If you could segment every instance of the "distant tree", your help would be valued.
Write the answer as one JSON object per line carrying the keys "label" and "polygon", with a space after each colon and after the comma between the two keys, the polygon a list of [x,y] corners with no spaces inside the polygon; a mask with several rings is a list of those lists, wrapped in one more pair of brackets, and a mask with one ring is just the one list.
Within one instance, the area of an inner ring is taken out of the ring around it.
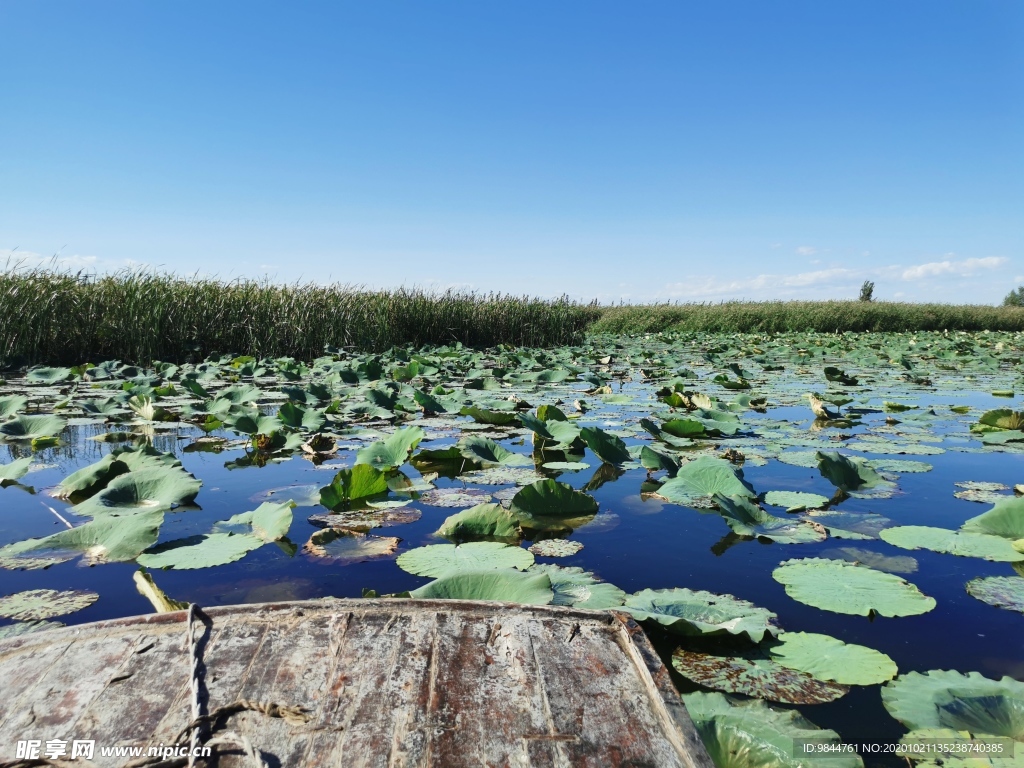
{"label": "distant tree", "polygon": [[861,287],[860,291],[859,300],[863,302],[873,302],[873,296],[874,282],[869,280],[865,280]]}
{"label": "distant tree", "polygon": [[1024,285],[1021,285],[1016,289],[1009,292],[1003,300],[1003,306],[1024,307]]}

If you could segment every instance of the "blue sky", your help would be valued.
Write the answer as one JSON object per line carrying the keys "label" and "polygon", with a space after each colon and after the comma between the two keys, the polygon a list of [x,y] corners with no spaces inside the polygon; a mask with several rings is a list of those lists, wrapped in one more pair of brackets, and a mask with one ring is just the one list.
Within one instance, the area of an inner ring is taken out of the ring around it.
{"label": "blue sky", "polygon": [[458,287],[619,301],[854,297],[863,279],[873,279],[878,298],[995,303],[1024,277],[1024,3],[992,0],[621,2],[117,2],[7,2],[0,4],[4,49],[0,69],[0,252],[33,263],[57,253],[63,266],[109,271],[133,263],[178,272],[387,286]]}

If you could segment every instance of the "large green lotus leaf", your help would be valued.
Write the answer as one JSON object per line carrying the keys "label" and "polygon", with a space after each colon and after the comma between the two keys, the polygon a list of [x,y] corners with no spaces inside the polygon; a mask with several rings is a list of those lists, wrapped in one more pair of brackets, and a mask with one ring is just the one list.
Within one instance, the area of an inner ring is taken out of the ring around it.
{"label": "large green lotus leaf", "polygon": [[988,411],[981,416],[979,420],[980,424],[1005,430],[1024,430],[1024,412],[1015,412],[1010,409],[997,409]]}
{"label": "large green lotus leaf", "polygon": [[605,463],[612,464],[621,464],[632,459],[625,444],[621,439],[594,426],[593,428],[584,428],[580,430],[580,436],[594,454]]}
{"label": "large green lotus leaf", "polygon": [[892,574],[884,573],[843,561],[820,558],[807,558],[785,561],[772,572],[773,578],[784,585],[789,596],[798,601],[817,608],[838,613],[868,616],[875,614],[891,617],[917,615],[931,611],[937,603],[934,599],[925,595],[914,585]]}
{"label": "large green lotus leaf", "polygon": [[58,628],[64,626],[62,622],[46,621],[33,621],[29,622],[20,622],[0,627],[0,640],[6,639],[44,630]]}
{"label": "large green lotus leaf", "polygon": [[856,753],[823,750],[816,754],[807,755],[795,754],[794,742],[809,742],[840,747],[840,738],[836,732],[819,728],[793,709],[774,709],[760,699],[737,700],[719,693],[696,692],[683,696],[686,708],[716,768],[863,768],[863,762]]}
{"label": "large green lotus leaf", "polygon": [[49,589],[40,589],[17,593],[0,598],[0,617],[26,621],[37,621],[65,615],[84,609],[99,599],[99,594],[92,592],[80,590],[57,591]]}
{"label": "large green lotus leaf", "polygon": [[324,411],[313,408],[305,408],[292,402],[285,402],[280,408],[277,415],[278,419],[286,426],[309,433],[321,431],[327,424],[327,417]]}
{"label": "large green lotus leaf", "polygon": [[33,460],[32,456],[28,456],[0,466],[0,482],[5,486],[20,479],[28,472]]}
{"label": "large green lotus leaf", "polygon": [[216,400],[224,402],[230,405],[237,405],[245,403],[253,403],[260,399],[263,395],[262,391],[256,387],[248,384],[239,384],[227,387],[217,393]]}
{"label": "large green lotus leaf", "polygon": [[507,426],[515,424],[519,421],[517,414],[510,411],[499,411],[484,409],[474,406],[468,406],[463,408],[458,412],[464,416],[470,416],[475,422],[483,424],[499,426]]}
{"label": "large green lotus leaf", "polygon": [[577,520],[597,514],[598,502],[588,494],[575,490],[568,485],[551,479],[544,479],[524,487],[515,494],[511,501],[511,510],[517,515],[524,526],[536,530],[550,529],[552,522],[564,521],[571,527],[568,521]]}
{"label": "large green lotus leaf", "polygon": [[896,664],[886,654],[864,646],[846,643],[829,635],[800,632],[785,632],[778,638],[778,642],[769,648],[770,656],[780,664],[806,673],[820,680],[836,682],[845,685],[871,685],[880,684],[894,677],[898,671]]}
{"label": "large green lotus leaf", "polygon": [[640,462],[643,467],[651,471],[659,471],[664,470],[671,476],[675,475],[680,465],[679,460],[674,457],[656,450],[648,446],[644,445],[641,449],[639,456]]}
{"label": "large green lotus leaf", "polygon": [[749,658],[742,656],[718,656],[679,648],[672,655],[672,665],[681,675],[703,686],[731,693],[737,693],[776,702],[805,705],[824,703],[840,698],[848,692],[848,688],[839,684],[819,680],[806,673],[787,667],[765,658]]}
{"label": "large green lotus leaf", "polygon": [[70,368],[56,367],[36,367],[27,372],[25,378],[26,382],[33,384],[50,385],[66,381],[72,377],[72,372]]}
{"label": "large green lotus leaf", "polygon": [[977,578],[970,581],[966,584],[966,591],[974,597],[990,605],[1024,613],[1024,578],[1016,576],[998,577]]}
{"label": "large green lotus leaf", "polygon": [[657,490],[657,495],[671,502],[688,506],[717,495],[753,498],[757,495],[752,487],[744,481],[742,471],[726,460],[707,457],[701,457],[680,467],[675,477],[666,481]]}
{"label": "large green lotus leaf", "polygon": [[40,414],[36,415],[20,415],[0,424],[0,433],[10,440],[30,440],[39,438],[55,436],[65,429],[68,421],[55,415],[49,414]]}
{"label": "large green lotus leaf", "polygon": [[411,598],[426,599],[448,599],[481,600],[543,605],[551,603],[553,595],[550,579],[543,573],[525,573],[512,569],[487,569],[483,570],[462,570],[444,575],[429,583],[410,592]]}
{"label": "large green lotus leaf", "polygon": [[437,578],[447,573],[458,571],[471,571],[495,568],[513,568],[524,570],[533,564],[534,556],[525,549],[517,546],[509,546],[499,542],[468,542],[457,546],[450,544],[429,545],[410,550],[402,554],[395,562],[404,570],[412,574]]}
{"label": "large green lotus leaf", "polygon": [[155,467],[126,473],[115,478],[101,491],[72,509],[77,515],[92,517],[105,515],[122,516],[157,510],[166,511],[178,505],[192,502],[203,483],[182,469],[175,467]]}
{"label": "large green lotus leaf", "polygon": [[6,419],[21,411],[28,402],[28,398],[22,395],[9,395],[4,397],[0,397],[0,419]]}
{"label": "large green lotus leaf", "polygon": [[600,581],[593,574],[578,567],[562,567],[551,564],[536,564],[530,568],[529,572],[542,572],[549,576],[554,594],[553,605],[569,605],[585,609],[602,610],[619,607],[626,601],[627,593],[612,584]]}
{"label": "large green lotus leaf", "polygon": [[538,436],[546,440],[557,440],[547,428],[546,422],[531,414],[524,413],[517,416],[521,424],[526,428],[531,430]]}
{"label": "large green lotus leaf", "polygon": [[678,438],[694,438],[704,436],[705,432],[705,426],[702,422],[695,419],[674,419],[664,422],[661,426],[661,431]]}
{"label": "large green lotus leaf", "polygon": [[974,671],[966,674],[954,671],[933,670],[922,674],[915,672],[902,675],[887,683],[881,690],[883,704],[889,713],[910,730],[946,728],[969,733],[975,736],[1001,736],[1024,742],[1024,683],[1006,676],[997,682]]}
{"label": "large green lotus leaf", "polygon": [[533,465],[531,457],[509,451],[494,441],[478,435],[473,435],[462,439],[458,445],[461,455],[468,460],[485,465],[522,466]]}
{"label": "large green lotus leaf", "polygon": [[320,492],[320,503],[329,509],[334,509],[352,502],[383,495],[389,491],[387,476],[378,469],[367,464],[358,464],[353,467],[340,470],[333,479],[330,485],[323,487]]}
{"label": "large green lotus leaf", "polygon": [[823,528],[803,521],[790,518],[782,518],[771,515],[743,496],[733,496],[729,497],[716,494],[714,498],[720,513],[734,533],[741,535],[768,539],[776,542],[793,544],[819,542],[825,540],[826,534]]}
{"label": "large green lotus leaf", "polygon": [[908,556],[886,556],[870,550],[852,547],[845,547],[835,550],[831,550],[821,553],[821,557],[844,560],[851,563],[860,564],[876,570],[893,573],[912,573],[918,571],[918,563],[915,558]]}
{"label": "large green lotus leaf", "polygon": [[820,473],[836,487],[846,492],[864,491],[876,488],[882,488],[893,485],[876,472],[866,460],[854,457],[846,457],[837,452],[818,452],[816,456]]}
{"label": "large green lotus leaf", "polygon": [[286,536],[293,520],[292,503],[288,502],[273,503],[266,501],[255,510],[237,514],[227,520],[214,523],[213,533],[237,533],[246,534],[251,533],[264,542],[270,542],[280,540]]}
{"label": "large green lotus leaf", "polygon": [[463,481],[477,485],[514,485],[525,486],[544,478],[532,468],[526,467],[510,467],[498,465],[482,469],[460,473],[459,477]]}
{"label": "large green lotus leaf", "polygon": [[505,539],[519,539],[522,533],[518,519],[514,513],[498,504],[480,504],[448,517],[435,534],[454,540],[465,540],[474,538],[489,537]]}
{"label": "large green lotus leaf", "polygon": [[768,505],[783,507],[788,512],[796,512],[811,509],[821,508],[830,501],[827,497],[817,494],[804,492],[784,491],[771,491],[765,494],[765,501]]}
{"label": "large green lotus leaf", "polygon": [[773,636],[780,632],[776,622],[776,614],[731,595],[679,588],[660,590],[646,589],[628,597],[623,607],[639,621],[654,620],[676,634],[691,635],[716,635],[723,634],[746,635],[752,642],[760,642],[766,634]]}
{"label": "large green lotus leaf", "polygon": [[934,527],[913,525],[890,528],[880,531],[881,538],[892,545],[911,550],[924,549],[966,557],[976,557],[991,561],[1008,562],[1017,562],[1024,561],[1024,555],[1013,548],[1011,541],[1000,537],[986,534],[957,531]]}
{"label": "large green lotus leaf", "polygon": [[960,530],[998,536],[1010,539],[1019,539],[1024,538],[1024,496],[1020,497],[1008,497],[996,503],[991,509],[980,515],[966,521]]}
{"label": "large green lotus leaf", "polygon": [[931,471],[934,466],[926,462],[911,460],[887,459],[873,459],[868,462],[873,468],[880,472],[909,473],[921,473]]}
{"label": "large green lotus leaf", "polygon": [[582,451],[581,430],[574,422],[555,420],[545,422],[548,431],[556,442],[551,448],[558,450],[568,449],[570,446],[577,445]]}
{"label": "large green lotus leaf", "polygon": [[416,447],[425,436],[425,432],[418,427],[405,427],[398,430],[383,441],[377,441],[357,451],[356,464],[367,464],[382,470],[396,469],[406,463]]}
{"label": "large green lotus leaf", "polygon": [[827,510],[827,511],[811,511],[804,519],[824,526],[830,535],[835,538],[865,540],[878,539],[881,531],[893,525],[893,520],[875,513],[862,513]]}
{"label": "large green lotus leaf", "polygon": [[683,437],[677,437],[664,430],[652,421],[643,417],[639,422],[642,428],[657,439],[669,445],[679,448],[688,447],[694,443],[691,439]]}
{"label": "large green lotus leaf", "polygon": [[400,542],[399,538],[370,535],[363,532],[336,528],[327,528],[320,531],[315,532],[303,547],[303,551],[309,555],[327,560],[336,565],[348,565],[388,556],[396,551]]}
{"label": "large green lotus leaf", "polygon": [[149,511],[125,517],[100,517],[83,525],[56,533],[40,539],[29,539],[0,548],[0,567],[11,569],[41,569],[70,559],[83,553],[88,564],[130,561],[156,542],[164,516],[163,511]]}
{"label": "large green lotus leaf", "polygon": [[247,553],[261,547],[264,542],[258,536],[249,534],[211,533],[171,541],[160,545],[139,556],[136,561],[142,566],[153,569],[163,569],[186,570],[219,566],[242,559]]}
{"label": "large green lotus leaf", "polygon": [[64,479],[54,490],[54,495],[58,498],[67,498],[76,494],[80,497],[92,495],[105,487],[113,479],[128,472],[130,468],[111,453],[98,461],[74,472]]}

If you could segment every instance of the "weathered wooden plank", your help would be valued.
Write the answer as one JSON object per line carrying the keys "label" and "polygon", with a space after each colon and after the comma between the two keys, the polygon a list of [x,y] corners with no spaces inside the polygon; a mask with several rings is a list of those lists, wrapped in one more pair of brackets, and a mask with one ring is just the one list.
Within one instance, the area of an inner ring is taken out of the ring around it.
{"label": "weathered wooden plank", "polygon": [[[309,708],[311,721],[300,726],[256,712],[235,713],[220,724],[249,738],[276,765],[388,766],[642,766],[707,768],[711,765],[664,667],[637,626],[627,616],[570,609],[471,602],[330,600],[210,609],[201,644],[206,711],[243,699]],[[138,746],[171,742],[190,717],[189,656],[185,650],[185,612],[99,623],[27,636],[0,643],[0,739],[25,738],[26,718],[33,718],[40,738],[88,738],[103,746]],[[225,755],[217,763],[222,768],[245,764],[237,756]],[[96,765],[118,765],[118,760],[96,756]]]}

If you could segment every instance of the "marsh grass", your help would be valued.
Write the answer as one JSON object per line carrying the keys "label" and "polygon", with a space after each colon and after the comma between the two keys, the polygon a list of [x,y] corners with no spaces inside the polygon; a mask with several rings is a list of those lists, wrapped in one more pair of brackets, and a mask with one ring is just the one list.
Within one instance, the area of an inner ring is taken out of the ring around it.
{"label": "marsh grass", "polygon": [[498,294],[448,292],[435,295],[414,289],[370,291],[347,285],[275,284],[265,281],[241,280],[228,283],[199,277],[187,278],[141,271],[123,271],[109,276],[9,266],[0,276],[0,361],[7,366],[39,362],[72,364],[114,358],[135,362],[199,360],[217,351],[313,359],[328,345],[378,351],[394,345],[452,344],[457,342],[476,347],[500,345],[551,346],[581,342],[587,326],[600,316],[599,307],[566,299],[544,300]]}
{"label": "marsh grass", "polygon": [[742,332],[907,332],[933,330],[968,331],[1024,331],[1024,308],[976,305],[926,304],[867,301],[791,301],[737,302],[642,305],[624,305],[604,308],[601,318],[588,330],[603,333],[637,333],[667,331]]}

